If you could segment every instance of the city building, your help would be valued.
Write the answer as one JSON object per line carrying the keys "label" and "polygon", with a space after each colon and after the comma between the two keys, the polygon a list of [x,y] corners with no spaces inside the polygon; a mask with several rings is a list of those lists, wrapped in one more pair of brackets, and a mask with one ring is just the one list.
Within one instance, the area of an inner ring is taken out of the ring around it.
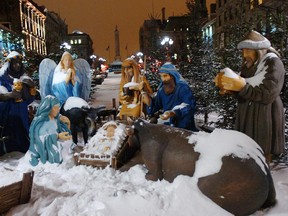
{"label": "city building", "polygon": [[25,47],[27,51],[31,51],[37,53],[41,55],[45,55],[47,54],[45,37],[46,39],[45,24],[46,17],[40,7],[35,3],[31,0],[0,0],[0,23],[11,31],[23,38]]}
{"label": "city building", "polygon": [[55,53],[60,53],[68,47],[75,58],[83,58],[90,62],[90,56],[93,55],[93,44],[92,40],[88,34],[78,31],[74,31],[70,34],[68,34],[68,27],[64,20],[56,13],[48,10],[45,6],[39,6],[32,0],[1,0],[0,3],[0,57],[4,56],[12,50],[17,50],[26,53],[33,53],[44,56]]}
{"label": "city building", "polygon": [[62,47],[64,48],[68,48],[68,51],[76,58],[82,58],[88,61],[90,61],[90,56],[92,56],[94,51],[93,50],[93,42],[90,36],[87,34],[80,31],[74,31],[70,34],[69,34],[66,36],[63,44],[64,46],[68,45],[68,47]]}
{"label": "city building", "polygon": [[[229,30],[229,26],[246,26],[251,29],[254,29],[261,33],[273,41],[273,35],[277,30],[281,30],[283,33],[287,28],[288,4],[287,0],[222,0],[216,0],[216,16],[215,39],[216,47],[221,49],[230,42],[228,30]],[[287,37],[283,35],[283,48],[287,46]]]}
{"label": "city building", "polygon": [[64,40],[66,37],[68,33],[68,25],[61,18],[58,14],[45,8],[44,13],[45,11],[46,17],[46,40],[47,54],[54,53],[59,53],[60,51],[60,45],[63,44]]}
{"label": "city building", "polygon": [[[140,49],[144,54],[148,56],[152,54],[158,53],[159,56],[161,52],[165,54],[165,60],[171,60],[176,62],[179,61],[184,61],[189,58],[188,54],[189,50],[188,42],[189,38],[189,33],[191,26],[191,17],[187,15],[181,16],[170,16],[166,20],[165,13],[165,8],[162,8],[162,19],[155,19],[155,17],[150,17],[150,20],[145,20],[139,31],[139,37]],[[204,30],[207,34],[202,36],[206,38],[208,33],[211,40],[212,40],[214,33],[214,28],[213,28],[215,21],[212,21],[215,15],[212,17],[208,16],[208,13],[206,5],[206,0],[200,0],[200,8],[201,24],[207,24]],[[215,10],[215,3],[214,8],[210,9],[214,14]],[[207,23],[211,20],[210,24]]]}
{"label": "city building", "polygon": [[142,26],[140,28],[139,35],[139,39],[140,49],[145,55],[150,56],[153,52],[155,48],[159,46],[160,40],[160,35],[159,37],[160,32],[163,28],[163,21],[160,19],[155,19],[153,18],[149,20],[144,20],[144,22]]}
{"label": "city building", "polygon": [[203,38],[204,42],[208,44],[209,47],[215,47],[214,39],[215,35],[216,21],[216,5],[217,4],[214,3],[210,4],[210,12],[208,15],[207,20],[206,18],[202,24],[202,28]]}

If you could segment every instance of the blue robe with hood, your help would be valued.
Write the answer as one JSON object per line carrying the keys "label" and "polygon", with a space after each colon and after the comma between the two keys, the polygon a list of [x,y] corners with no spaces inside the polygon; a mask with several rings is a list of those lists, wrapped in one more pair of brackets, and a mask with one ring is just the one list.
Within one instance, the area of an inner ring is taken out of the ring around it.
{"label": "blue robe with hood", "polygon": [[152,102],[148,108],[147,106],[147,111],[149,115],[153,115],[156,112],[160,110],[166,111],[173,110],[177,115],[171,118],[170,118],[169,122],[165,123],[165,124],[176,127],[190,130],[195,131],[199,131],[195,126],[194,116],[196,104],[196,102],[192,92],[186,81],[182,80],[180,75],[176,68],[170,63],[166,63],[160,68],[159,72],[168,74],[172,75],[175,79],[176,84],[173,92],[169,95],[165,93],[164,88],[162,82],[160,85],[156,96],[152,100]]}
{"label": "blue robe with hood", "polygon": [[36,115],[32,121],[29,133],[30,139],[30,145],[29,152],[31,157],[30,164],[33,166],[37,166],[40,160],[44,165],[47,161],[53,163],[61,163],[63,159],[62,156],[62,145],[58,139],[58,133],[66,131],[70,133],[70,131],[67,126],[59,120],[59,113],[54,120],[49,119],[49,114],[51,110],[54,105],[60,105],[59,101],[55,96],[48,95],[44,99],[39,106],[37,110]]}

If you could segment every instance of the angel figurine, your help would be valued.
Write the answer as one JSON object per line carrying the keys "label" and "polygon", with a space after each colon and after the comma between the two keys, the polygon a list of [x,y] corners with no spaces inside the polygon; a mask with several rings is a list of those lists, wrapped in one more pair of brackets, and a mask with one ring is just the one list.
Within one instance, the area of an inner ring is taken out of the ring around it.
{"label": "angel figurine", "polygon": [[88,101],[91,87],[91,78],[90,66],[88,62],[84,59],[79,58],[73,61],[73,57],[68,51],[64,52],[58,65],[52,60],[48,58],[46,58],[40,63],[39,68],[39,78],[40,90],[41,98],[44,98],[48,95],[53,95],[57,97],[62,105],[68,98],[72,96],[79,97],[87,101]]}

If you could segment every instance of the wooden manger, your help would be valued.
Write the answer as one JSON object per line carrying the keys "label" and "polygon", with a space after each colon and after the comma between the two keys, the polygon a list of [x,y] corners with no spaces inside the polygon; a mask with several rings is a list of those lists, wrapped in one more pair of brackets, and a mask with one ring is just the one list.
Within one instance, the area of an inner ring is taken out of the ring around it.
{"label": "wooden manger", "polygon": [[21,181],[15,182],[11,184],[6,186],[0,187],[0,212],[1,214],[6,212],[13,207],[22,204],[28,203],[31,197],[31,193],[33,182],[34,172],[32,171],[30,172],[24,173]]}
{"label": "wooden manger", "polygon": [[108,166],[117,169],[122,166],[125,162],[126,154],[126,150],[130,148],[127,142],[128,136],[126,133],[126,124],[122,124],[124,122],[108,121],[99,128],[96,134],[92,137],[84,148],[78,152],[74,154],[74,161],[75,165],[86,165],[91,166],[97,168],[104,168]]}
{"label": "wooden manger", "polygon": [[134,153],[135,150],[130,148],[127,142],[128,138],[129,137],[126,137],[123,142],[119,150],[113,156],[104,154],[103,155],[93,154],[89,154],[82,152],[78,153],[74,153],[74,164],[77,165],[84,165],[91,166],[95,168],[103,168],[107,167],[107,166],[112,168],[117,169],[124,165],[127,161],[129,161],[134,154],[135,152]]}
{"label": "wooden manger", "polygon": [[91,166],[97,168],[104,168],[108,166],[115,168],[117,167],[116,163],[116,159],[114,156],[112,157],[109,155],[104,155],[88,154],[84,153],[80,152],[82,153],[75,153],[74,156],[74,161],[75,165],[84,165]]}

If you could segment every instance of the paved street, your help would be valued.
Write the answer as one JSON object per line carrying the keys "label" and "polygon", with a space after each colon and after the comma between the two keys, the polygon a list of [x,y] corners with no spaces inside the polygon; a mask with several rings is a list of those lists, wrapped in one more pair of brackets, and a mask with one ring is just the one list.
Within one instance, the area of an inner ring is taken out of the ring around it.
{"label": "paved street", "polygon": [[103,105],[104,105],[109,109],[113,107],[113,101],[112,103],[113,97],[116,101],[116,106],[118,109],[119,99],[118,101],[119,88],[121,76],[121,74],[115,74],[112,72],[111,71],[108,75],[108,76],[101,85],[97,85],[95,89],[95,91],[92,96],[91,102],[94,106]]}

